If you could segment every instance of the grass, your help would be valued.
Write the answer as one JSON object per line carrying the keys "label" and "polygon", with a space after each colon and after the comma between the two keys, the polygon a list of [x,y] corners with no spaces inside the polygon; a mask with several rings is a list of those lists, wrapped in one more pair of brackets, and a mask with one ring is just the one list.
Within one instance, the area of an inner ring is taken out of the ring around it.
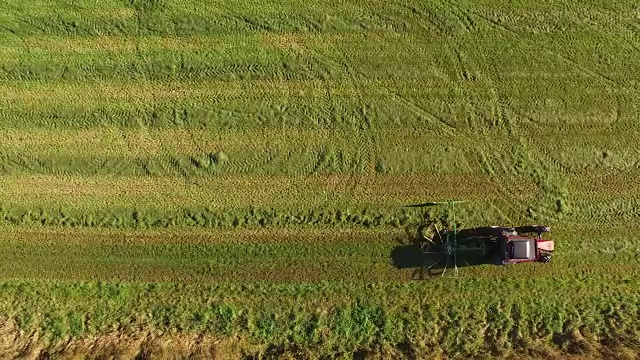
{"label": "grass", "polygon": [[[530,295],[514,294],[514,282],[498,284],[473,280],[460,290],[449,292],[452,288],[444,284],[364,285],[326,285],[322,287],[311,287],[307,285],[277,285],[249,283],[242,285],[157,285],[109,284],[90,282],[79,285],[70,283],[10,282],[2,287],[7,301],[0,304],[7,313],[23,314],[26,308],[32,316],[21,319],[23,327],[53,330],[52,336],[99,334],[115,322],[125,332],[140,325],[177,332],[202,332],[223,335],[235,334],[261,343],[268,342],[285,351],[305,346],[315,350],[316,355],[351,354],[357,350],[372,350],[383,344],[412,343],[419,354],[429,354],[429,347],[446,345],[451,353],[493,353],[517,351],[535,351],[532,339],[558,342],[558,346],[574,346],[580,351],[589,351],[589,342],[596,338],[637,333],[633,318],[638,306],[637,295],[618,295],[603,302],[601,296],[592,288],[575,289],[575,283],[567,288],[582,296],[579,300],[568,302],[565,298],[546,293],[547,284],[529,283]],[[45,293],[38,301],[23,303],[19,309],[7,302],[21,297],[26,293]],[[439,301],[417,300],[427,287],[445,294]],[[492,291],[491,297],[477,296],[475,289],[488,289]],[[359,294],[356,298],[345,299],[344,294]],[[475,296],[472,303],[463,299],[471,294]],[[622,291],[638,284],[618,287]],[[565,338],[554,338],[557,334],[568,334]],[[108,307],[97,305],[107,302]],[[188,292],[189,297],[180,297]]]}
{"label": "grass", "polygon": [[[141,334],[161,331],[190,352],[194,336],[219,345],[216,351],[233,358],[319,357],[449,358],[524,356],[550,358],[570,354],[587,357],[637,356],[639,339],[637,283],[640,149],[638,145],[640,26],[634,1],[415,1],[303,3],[297,0],[223,3],[163,0],[39,2],[0,1],[0,257],[0,326],[6,334],[42,334],[37,340],[16,344],[16,350],[71,358],[75,341],[90,357],[109,356],[108,335],[133,344],[165,341]],[[423,216],[451,217],[445,209],[407,210],[402,205],[451,198],[470,199],[457,213],[466,226],[550,223],[557,250],[552,264],[461,267],[459,277],[412,281],[415,268],[394,266],[394,256],[404,254]]]}

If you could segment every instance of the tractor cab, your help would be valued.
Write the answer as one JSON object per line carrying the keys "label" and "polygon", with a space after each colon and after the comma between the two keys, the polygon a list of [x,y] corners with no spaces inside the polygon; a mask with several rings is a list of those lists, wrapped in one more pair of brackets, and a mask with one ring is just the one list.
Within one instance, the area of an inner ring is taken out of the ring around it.
{"label": "tractor cab", "polygon": [[509,241],[510,247],[510,254],[512,259],[525,260],[530,260],[535,259],[534,248],[535,250],[535,240],[530,238],[524,239],[512,239]]}
{"label": "tractor cab", "polygon": [[516,235],[506,236],[502,236],[498,239],[500,252],[497,254],[499,255],[501,264],[510,264],[524,262],[532,262],[536,261],[543,262],[549,262],[551,259],[551,253],[553,250],[553,241],[540,239],[540,238]]}
{"label": "tractor cab", "polygon": [[504,254],[503,263],[506,258],[512,262],[534,261],[536,257],[535,253],[536,249],[535,239],[526,237],[514,236],[508,236],[503,240]]}

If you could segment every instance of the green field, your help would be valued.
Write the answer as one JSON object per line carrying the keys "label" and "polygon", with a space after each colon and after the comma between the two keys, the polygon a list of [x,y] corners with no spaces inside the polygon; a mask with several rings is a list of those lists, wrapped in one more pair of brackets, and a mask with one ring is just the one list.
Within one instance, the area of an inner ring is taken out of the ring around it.
{"label": "green field", "polygon": [[[34,1],[0,0],[0,350],[9,357],[264,358],[636,358],[640,353],[640,8],[637,1],[465,0],[439,1],[253,1],[135,0]],[[446,209],[406,209],[404,204],[454,198],[467,200],[456,213],[463,226],[549,224],[557,247],[552,264],[488,265],[461,267],[458,275],[416,280],[416,266],[399,266],[393,258],[408,248],[424,216],[448,217]]]}

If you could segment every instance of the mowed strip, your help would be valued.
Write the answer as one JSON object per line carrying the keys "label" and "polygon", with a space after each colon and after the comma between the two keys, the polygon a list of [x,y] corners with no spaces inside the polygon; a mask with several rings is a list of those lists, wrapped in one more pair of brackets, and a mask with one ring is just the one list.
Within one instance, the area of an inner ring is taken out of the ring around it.
{"label": "mowed strip", "polygon": [[128,230],[85,228],[28,228],[18,227],[13,229],[7,228],[0,230],[0,242],[10,243],[15,242],[21,242],[34,245],[47,243],[73,247],[102,246],[151,245],[187,245],[191,244],[195,246],[216,244],[225,246],[232,245],[245,245],[256,244],[285,246],[289,244],[295,245],[332,244],[392,244],[401,243],[409,238],[403,229],[323,228],[266,228],[256,229],[242,228],[230,230],[218,229],[214,230],[193,228],[188,231],[179,228]]}
{"label": "mowed strip", "polygon": [[[108,56],[108,59],[117,59],[122,62],[135,62],[135,58],[142,53],[148,57],[159,56],[163,54],[187,53],[195,57],[217,55],[221,59],[232,59],[237,61],[247,55],[250,59],[261,60],[267,56],[266,52],[280,53],[276,50],[290,50],[297,53],[315,48],[328,48],[332,45],[345,41],[362,41],[366,35],[358,32],[352,33],[321,34],[317,33],[260,33],[241,32],[235,33],[177,35],[157,36],[152,35],[142,36],[122,36],[100,35],[85,37],[70,37],[43,35],[23,37],[19,40],[10,38],[0,46],[0,61],[6,64],[19,63],[19,59],[25,60],[27,64],[31,62],[36,63],[47,57],[53,65],[64,60],[79,63],[85,62],[94,55]],[[421,36],[417,34],[391,34],[380,31],[372,31],[366,41],[382,44],[409,38],[414,39]],[[190,52],[198,51],[197,55]],[[164,60],[176,60],[170,58]]]}
{"label": "mowed strip", "polygon": [[236,131],[238,132],[189,129],[166,129],[144,128],[132,129],[112,127],[113,128],[59,129],[42,128],[22,129],[8,128],[0,129],[0,135],[3,140],[0,144],[0,151],[5,154],[20,154],[32,156],[51,156],[76,154],[80,156],[116,156],[145,157],[173,153],[191,155],[202,155],[222,151],[229,155],[250,151],[266,151],[276,148],[296,148],[322,145],[334,142],[338,138],[346,138],[351,134],[320,129],[275,129],[269,128],[256,131]]}
{"label": "mowed strip", "polygon": [[[442,177],[476,173],[482,176],[489,171],[501,177],[526,177],[537,166],[553,164],[569,176],[570,190],[582,191],[581,178],[616,178],[617,184],[631,190],[636,182],[633,174],[639,160],[635,134],[622,129],[601,131],[599,135],[590,137],[597,130],[575,126],[560,129],[537,140],[536,128],[521,128],[518,140],[504,131],[496,130],[484,135],[475,134],[468,130],[460,130],[444,135],[425,129],[389,129],[362,131],[343,129],[264,128],[259,130],[227,131],[175,128],[114,128],[58,129],[42,128],[24,129],[0,128],[0,170],[3,174],[128,175],[181,176],[181,169],[192,175],[309,175],[326,173],[355,174],[437,174]],[[224,163],[214,164],[218,151],[225,155]],[[524,154],[532,154],[530,163],[522,164]]]}
{"label": "mowed strip", "polygon": [[[598,169],[570,174],[567,178],[567,187],[569,191],[572,210],[571,218],[578,222],[617,222],[622,220],[633,221],[640,219],[640,174],[635,169],[624,170],[622,171],[610,171]],[[620,228],[626,231],[627,227]]]}
{"label": "mowed strip", "polygon": [[[0,85],[1,103],[7,106],[21,105],[26,106],[50,106],[83,104],[84,108],[104,106],[113,103],[122,103],[138,106],[142,104],[159,104],[166,101],[189,100],[192,104],[219,100],[243,98],[248,99],[263,99],[287,97],[287,96],[322,97],[328,95],[356,97],[356,92],[351,84],[339,82],[328,83],[318,80],[306,81],[273,79],[275,80],[248,80],[228,81],[216,80],[204,82],[200,81],[178,81],[166,82],[144,81],[106,81],[87,83],[59,81],[53,84],[44,84],[23,82],[15,85]],[[384,89],[373,86],[369,90],[384,94]]]}
{"label": "mowed strip", "polygon": [[[195,282],[207,281],[220,282],[253,282],[257,281],[298,282],[344,281],[349,282],[391,281],[396,282],[408,282],[423,263],[415,246],[409,245],[400,230],[335,232],[264,230],[254,233],[238,231],[238,235],[227,232],[195,235],[131,234],[103,234],[78,231],[53,232],[3,231],[0,235],[0,255],[4,260],[0,266],[0,278],[7,280],[108,280],[142,282],[170,282],[174,281]],[[627,250],[612,254],[601,253],[597,248],[603,244],[587,243],[592,252],[558,251],[556,260],[550,264],[525,264],[507,267],[488,265],[467,266],[462,260],[459,264],[461,275],[475,280],[496,279],[517,283],[530,278],[534,271],[539,281],[549,281],[563,274],[564,279],[574,279],[577,275],[586,282],[605,279],[618,282],[639,275],[633,253]]]}
{"label": "mowed strip", "polygon": [[[332,174],[306,177],[300,176],[224,176],[189,178],[160,177],[96,176],[15,175],[5,176],[0,179],[0,193],[3,203],[33,207],[56,205],[76,209],[107,210],[111,207],[127,207],[169,209],[198,206],[213,208],[256,207],[268,208],[309,209],[318,207],[373,206],[388,209],[426,200],[456,198],[489,202],[493,200],[503,200],[507,197],[512,201],[521,201],[534,198],[538,191],[535,185],[525,179],[498,179],[484,175],[438,176],[425,174],[405,175],[347,175]],[[497,189],[488,193],[487,189],[499,183],[510,190],[509,195]]]}
{"label": "mowed strip", "polygon": [[628,171],[603,171],[598,169],[594,170],[571,174],[567,177],[569,189],[573,197],[577,199],[586,200],[590,199],[595,200],[611,200],[624,198],[640,200],[640,172],[632,170]]}
{"label": "mowed strip", "polygon": [[129,235],[44,232],[3,232],[0,242],[3,246],[2,257],[13,260],[5,263],[1,272],[4,279],[35,279],[102,280],[115,279],[129,281],[196,281],[205,279],[223,281],[295,280],[300,281],[341,280],[402,280],[404,273],[395,270],[391,263],[390,252],[397,240],[398,232],[362,232],[336,233],[264,231],[260,233],[245,233],[241,231],[195,236],[174,234],[165,237],[161,234],[136,236]]}
{"label": "mowed strip", "polygon": [[[610,176],[606,170],[629,170],[637,167],[638,157],[637,134],[624,129],[606,130],[594,123],[595,129],[579,125],[561,126],[545,125],[554,131],[539,139],[540,126],[523,126],[518,129],[521,138],[517,141],[505,131],[498,129],[482,135],[466,129],[458,129],[447,134],[437,133],[428,128],[418,129],[386,128],[364,131],[318,128],[273,127],[251,130],[230,130],[138,127],[134,128],[105,127],[76,129],[54,128],[0,128],[0,153],[6,157],[45,160],[49,158],[105,159],[116,158],[133,162],[139,160],[172,155],[205,157],[220,151],[228,155],[230,164],[244,171],[261,172],[261,168],[245,169],[240,164],[269,153],[271,158],[277,155],[282,157],[306,151],[306,161],[330,148],[338,153],[367,156],[370,168],[374,166],[373,160],[383,160],[391,167],[385,171],[407,170],[413,166],[426,169],[430,167],[443,173],[480,171],[480,153],[500,155],[508,168],[514,168],[516,160],[509,157],[514,148],[525,142],[569,171],[576,172],[569,180],[578,184],[583,177]],[[496,141],[507,137],[511,141]],[[304,168],[307,164],[296,164]],[[626,183],[633,185],[633,180]]]}

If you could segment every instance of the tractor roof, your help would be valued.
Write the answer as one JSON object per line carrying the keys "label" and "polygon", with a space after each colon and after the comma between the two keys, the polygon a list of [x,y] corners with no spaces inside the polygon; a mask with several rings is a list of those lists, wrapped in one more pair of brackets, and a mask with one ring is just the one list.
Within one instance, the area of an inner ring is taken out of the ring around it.
{"label": "tractor roof", "polygon": [[509,236],[508,239],[510,246],[509,250],[511,258],[516,259],[534,259],[536,256],[536,246],[534,238],[517,236]]}

